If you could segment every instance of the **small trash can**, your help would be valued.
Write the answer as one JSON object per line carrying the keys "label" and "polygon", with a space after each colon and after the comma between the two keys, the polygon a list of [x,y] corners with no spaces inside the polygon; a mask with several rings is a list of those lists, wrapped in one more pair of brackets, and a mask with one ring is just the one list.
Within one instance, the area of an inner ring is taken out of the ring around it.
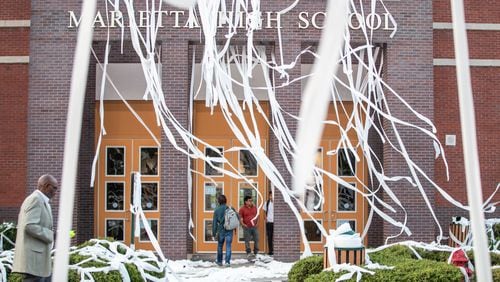
{"label": "small trash can", "polygon": [[[358,248],[334,248],[336,263],[341,264],[346,263],[359,266],[365,263],[365,247],[360,247]],[[324,268],[328,268],[331,267],[328,257],[328,253],[329,251],[327,246],[325,246],[324,251]]]}
{"label": "small trash can", "polygon": [[[462,243],[466,240],[467,235],[469,232],[469,226],[464,227],[461,225],[452,223],[451,225],[450,223],[450,231],[456,239]],[[452,247],[457,247],[458,244],[453,240],[450,235],[448,241],[448,245]]]}

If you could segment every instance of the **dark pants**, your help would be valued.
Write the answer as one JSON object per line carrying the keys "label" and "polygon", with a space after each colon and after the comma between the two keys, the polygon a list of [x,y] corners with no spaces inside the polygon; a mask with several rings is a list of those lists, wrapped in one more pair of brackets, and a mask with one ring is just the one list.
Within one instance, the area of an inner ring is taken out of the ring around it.
{"label": "dark pants", "polygon": [[272,255],[273,255],[273,239],[274,227],[274,223],[270,222],[267,222],[266,225],[266,231],[268,246],[269,254]]}
{"label": "dark pants", "polygon": [[23,281],[26,282],[51,282],[51,276],[47,277],[42,277],[36,276],[29,274],[24,274],[23,273],[24,277]]}
{"label": "dark pants", "polygon": [[255,256],[257,254],[259,250],[258,248],[259,240],[259,236],[258,231],[256,227],[253,227],[249,228],[244,228],[244,236],[246,252],[247,254],[251,254],[250,241],[252,238],[254,242],[254,252]]}

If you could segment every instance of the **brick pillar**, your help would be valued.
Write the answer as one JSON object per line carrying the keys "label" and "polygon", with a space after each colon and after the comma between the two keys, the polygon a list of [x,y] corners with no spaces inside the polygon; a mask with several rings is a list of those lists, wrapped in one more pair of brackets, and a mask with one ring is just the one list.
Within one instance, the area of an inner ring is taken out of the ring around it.
{"label": "brick pillar", "polygon": [[[188,170],[187,156],[173,147],[167,139],[164,133],[162,133],[161,163],[162,177],[161,181],[160,198],[161,221],[160,224],[160,241],[163,252],[169,259],[186,259],[188,251],[188,247],[190,238],[188,230],[189,217],[188,204],[187,176]],[[173,115],[181,124],[185,128],[187,128],[188,120],[189,86],[188,65],[188,41],[183,41],[167,40],[161,46],[163,55],[162,60],[163,64],[162,73],[162,86],[165,96],[167,104]],[[181,146],[185,147],[181,138],[175,134],[177,143]],[[169,124],[169,128],[174,131],[173,127]]]}
{"label": "brick pillar", "polygon": [[[280,193],[276,191],[274,201],[275,205],[274,222],[274,249],[275,259],[286,262],[290,262],[298,260],[300,256],[300,246],[301,242],[299,225],[295,216],[291,211],[287,203],[285,203]],[[298,115],[300,108],[301,87],[300,83],[295,83],[287,87],[276,90],[276,96],[279,103],[287,112]],[[271,146],[270,155],[271,159],[279,171],[287,182],[288,186],[291,187],[291,178],[289,173],[286,169],[278,148],[278,143],[275,137],[271,133]],[[282,45],[288,47],[283,49],[284,53],[285,62],[290,62],[295,58],[297,50],[300,50],[300,41],[291,39],[288,41],[284,41]],[[285,119],[292,136],[295,136],[297,125],[296,121],[289,116],[285,114]],[[291,79],[300,76],[301,72],[300,61],[290,72]],[[276,48],[277,54],[280,50]]]}
{"label": "brick pillar", "polygon": [[[400,95],[417,111],[433,121],[434,116],[433,69],[432,28],[432,1],[426,0],[414,2],[394,2],[391,9],[398,24],[398,31],[395,37],[389,40],[387,46],[386,79],[391,87]],[[408,220],[407,225],[413,233],[411,239],[416,240],[430,241],[434,240],[434,221],[418,189],[412,186],[407,182],[403,180],[396,182],[391,182],[390,187],[405,207],[408,214]],[[412,160],[433,180],[434,174],[434,151],[432,142],[428,137],[412,128],[397,126],[400,135]],[[409,175],[409,170],[403,158],[391,148],[389,144],[385,142],[383,164],[387,176]],[[418,125],[430,130],[430,126],[425,126],[393,95],[386,90],[386,96],[392,115]],[[397,234],[400,230],[385,221],[384,226],[384,237]],[[433,207],[434,200],[431,185],[421,177],[421,182]],[[384,126],[392,142],[396,141],[392,127],[386,119]],[[397,219],[403,220],[401,209],[397,209],[398,213]],[[404,235],[398,238],[404,240],[409,239]],[[386,196],[386,201],[393,204]]]}

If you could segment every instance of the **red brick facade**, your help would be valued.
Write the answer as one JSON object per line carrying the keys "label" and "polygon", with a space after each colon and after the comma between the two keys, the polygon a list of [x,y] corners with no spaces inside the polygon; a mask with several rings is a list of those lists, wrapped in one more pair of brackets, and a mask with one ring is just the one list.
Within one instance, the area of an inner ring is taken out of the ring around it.
{"label": "red brick facade", "polygon": [[[498,77],[500,77],[500,67],[488,67],[471,65],[472,88],[476,118],[477,141],[479,152],[483,198],[488,198],[494,191],[500,180],[499,160],[500,156],[500,143],[498,125],[500,121],[499,109],[500,101],[500,95],[498,95]],[[434,66],[434,84],[435,94],[434,107],[439,110],[435,112],[435,123],[438,129],[438,137],[444,145],[446,135],[456,135],[457,146],[446,146],[445,150],[449,168],[450,180],[447,181],[443,163],[439,160],[435,164],[435,181],[458,201],[467,205],[467,196],[464,169],[456,75],[455,66]],[[477,28],[467,30],[470,60],[500,60],[500,52],[497,47],[500,43],[500,30],[481,30]],[[465,1],[465,8],[466,23],[500,24],[500,7],[493,2],[476,1]],[[455,58],[453,46],[453,35],[451,29],[434,29],[434,59],[451,59]],[[451,216],[461,215],[468,216],[467,213],[454,207],[436,192],[436,206],[443,226],[447,225]],[[434,1],[434,22],[451,22],[450,1]],[[487,214],[486,217],[498,217],[499,213]],[[500,200],[500,194],[493,199],[494,203]]]}
{"label": "red brick facade", "polygon": [[[0,5],[0,20],[31,20],[31,27],[0,28],[0,56],[30,56],[30,64],[0,64],[1,97],[0,102],[1,131],[0,154],[0,176],[7,181],[0,190],[0,220],[13,220],[25,194],[33,190],[37,179],[41,174],[52,173],[60,180],[62,168],[64,133],[73,55],[76,38],[76,29],[68,29],[68,11],[79,13],[81,1],[31,1],[22,1],[4,0]],[[440,140],[444,143],[444,134],[457,134],[456,147],[445,147],[449,165],[451,181],[446,183],[442,161],[434,161],[432,146],[428,139],[412,130],[401,130],[401,138],[407,142],[407,150],[420,167],[435,181],[462,202],[466,201],[455,74],[454,67],[433,66],[433,58],[453,58],[451,30],[433,29],[433,22],[450,22],[449,0],[425,1],[388,1],[386,4],[398,23],[398,31],[394,38],[389,38],[390,32],[381,30],[374,33],[374,43],[384,46],[385,77],[389,84],[417,110],[435,122]],[[187,226],[189,221],[187,182],[187,157],[178,151],[163,136],[161,155],[162,195],[160,202],[162,220],[159,240],[166,256],[173,259],[185,258],[193,249]],[[477,120],[484,196],[488,196],[499,180],[500,143],[498,133],[500,96],[495,91],[496,81],[500,73],[500,67],[472,67],[472,74]],[[158,37],[163,62],[162,83],[168,106],[179,122],[187,128],[188,115],[191,57],[193,45],[200,44],[200,30],[174,29],[170,23],[160,30]],[[93,237],[94,215],[93,190],[90,185],[91,164],[94,152],[95,61],[91,58],[85,104],[74,219],[79,241]],[[300,11],[324,11],[325,1],[302,0],[295,9],[282,18],[283,34],[283,57],[286,63],[294,60],[300,50],[307,46],[317,44],[321,31],[314,29],[297,29],[297,18]],[[299,226],[280,196],[275,199],[275,258],[281,260],[290,261],[298,259],[300,248]],[[392,187],[407,209],[409,216],[408,226],[414,231],[414,239],[432,241],[436,233],[431,216],[418,191],[402,180]],[[472,59],[500,59],[498,47],[500,31],[468,31]],[[484,1],[465,1],[467,21],[471,23],[500,23],[500,7],[492,4],[485,8]],[[385,144],[373,144],[382,157],[387,176],[407,174],[402,159]],[[277,99],[287,112],[298,114],[300,106],[301,84],[297,83],[277,90]],[[130,46],[130,35],[126,31],[124,53],[120,54],[120,32],[116,28],[112,33],[112,56],[109,62],[138,62]],[[434,194],[430,185],[424,181],[424,187],[444,227],[452,216],[460,213]],[[383,239],[400,231],[376,217],[369,236],[370,245],[383,244]],[[276,29],[264,29],[256,33],[255,41],[266,45],[280,57]],[[389,94],[388,101],[394,114],[414,122],[418,121],[401,107],[397,99]],[[270,157],[283,174],[287,174],[279,153],[276,140],[270,137]],[[106,30],[97,28],[95,32],[93,47],[99,57],[103,56]],[[262,1],[262,11],[278,11],[288,6],[280,1]],[[301,60],[290,74],[292,79],[299,77]],[[296,127],[295,121],[287,116],[289,127],[294,135]],[[363,42],[360,34],[352,33],[352,43]],[[243,32],[235,37],[234,42],[244,42]],[[56,219],[58,197],[53,206]],[[390,123],[383,126],[391,133]],[[98,10],[105,11],[101,4]]]}
{"label": "red brick facade", "polygon": [[[28,92],[29,64],[11,63],[12,64],[0,64],[0,132],[3,132],[0,136],[0,176],[3,180],[2,189],[0,189],[0,220],[17,220],[17,212],[25,196],[27,168],[27,132]],[[0,27],[0,56],[29,56],[29,27]],[[30,1],[19,1],[8,0],[0,2],[0,20],[30,20]]]}

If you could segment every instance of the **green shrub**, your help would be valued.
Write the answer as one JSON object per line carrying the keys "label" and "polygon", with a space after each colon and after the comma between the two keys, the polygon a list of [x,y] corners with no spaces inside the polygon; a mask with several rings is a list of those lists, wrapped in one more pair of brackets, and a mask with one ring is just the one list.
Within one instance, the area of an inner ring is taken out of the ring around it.
{"label": "green shrub", "polygon": [[[500,254],[495,253],[491,252],[490,251],[490,255],[491,265],[494,266],[500,265]],[[474,258],[474,254],[472,250],[468,251],[467,250],[467,255],[469,258],[469,259],[474,266],[475,263]]]}
{"label": "green shrub", "polygon": [[[443,262],[437,262],[425,259],[421,260],[407,259],[402,259],[400,263],[396,264],[394,269],[390,270],[375,270],[375,275],[363,274],[361,281],[373,282],[384,281],[418,282],[423,281],[440,281],[459,282],[463,281],[463,276],[459,269],[453,266]],[[319,274],[309,276],[305,281],[308,282],[313,282],[334,281],[347,272],[335,273],[331,271],[325,271]],[[355,273],[349,281],[356,281],[356,274]]]}
{"label": "green shrub", "polygon": [[[2,234],[6,237],[11,241],[15,243],[16,239],[17,229],[15,223],[9,222],[5,222],[1,224],[0,225],[0,234]],[[14,245],[8,242],[8,240],[3,239],[3,250],[10,250],[14,248]],[[1,253],[2,249],[0,249]]]}
{"label": "green shrub", "polygon": [[500,281],[500,269],[493,269],[492,271],[493,281]]}
{"label": "green shrub", "polygon": [[133,282],[137,282],[144,281],[142,278],[140,273],[136,266],[136,265],[128,263],[129,264],[125,264],[125,266],[129,275],[131,281]]}
{"label": "green shrub", "polygon": [[323,269],[323,256],[311,256],[300,260],[294,264],[288,274],[288,282],[300,282],[304,281],[307,277],[311,275],[320,273]]}
{"label": "green shrub", "polygon": [[426,259],[434,261],[443,262],[447,262],[449,257],[451,254],[451,252],[443,251],[431,251],[419,248],[415,248],[415,249],[423,259]]}
{"label": "green shrub", "polygon": [[24,280],[24,275],[19,273],[11,273],[11,274],[6,277],[8,277],[7,280],[9,282],[23,282]]}
{"label": "green shrub", "polygon": [[416,259],[415,255],[408,247],[400,245],[396,245],[389,247],[374,253],[369,253],[370,260],[375,263],[386,265],[393,265],[398,262],[402,259]]}

